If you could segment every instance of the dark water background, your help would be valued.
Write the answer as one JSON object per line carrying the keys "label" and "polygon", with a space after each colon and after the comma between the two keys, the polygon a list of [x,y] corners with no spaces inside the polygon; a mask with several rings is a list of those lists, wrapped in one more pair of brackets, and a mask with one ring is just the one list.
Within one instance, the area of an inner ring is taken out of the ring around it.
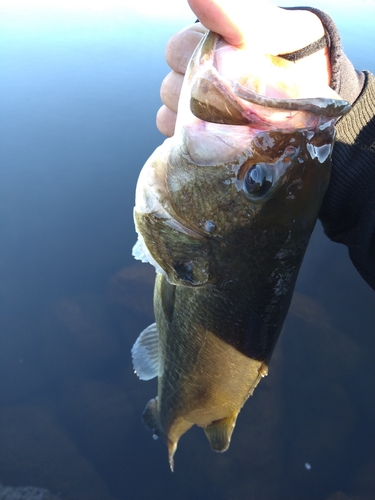
{"label": "dark water background", "polygon": [[[0,49],[0,163],[0,270],[0,482],[4,484],[43,486],[66,500],[164,499],[184,500],[214,498],[218,500],[374,500],[374,295],[352,266],[345,247],[330,242],[317,224],[300,274],[293,304],[271,364],[269,377],[263,381],[240,414],[230,449],[224,454],[213,454],[201,429],[194,428],[182,438],[176,457],[176,473],[169,472],[166,447],[161,440],[155,442],[140,420],[145,403],[156,394],[156,382],[140,382],[132,371],[130,349],[141,330],[153,321],[151,297],[154,274],[150,266],[138,264],[130,257],[135,238],[132,217],[136,179],[145,160],[163,139],[154,126],[160,82],[168,70],[163,58],[166,40],[190,21],[149,19],[132,13],[64,13],[2,15]],[[354,10],[340,3],[335,9],[324,7],[337,21],[347,53],[358,69],[375,70],[373,58],[375,8],[372,2],[361,1]]]}

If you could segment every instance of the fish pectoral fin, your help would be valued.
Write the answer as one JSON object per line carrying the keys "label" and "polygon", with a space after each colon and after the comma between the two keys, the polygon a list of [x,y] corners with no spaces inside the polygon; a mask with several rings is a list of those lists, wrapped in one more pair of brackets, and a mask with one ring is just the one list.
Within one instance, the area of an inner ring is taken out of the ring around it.
{"label": "fish pectoral fin", "polygon": [[208,426],[203,429],[209,441],[211,449],[218,452],[222,452],[226,451],[229,447],[232,434],[235,426],[238,413],[235,413],[230,416],[223,419],[217,420],[213,422]]}
{"label": "fish pectoral fin", "polygon": [[160,375],[159,370],[160,366],[159,359],[159,341],[156,323],[153,323],[144,330],[143,330],[134,344],[131,351],[132,352],[133,368],[141,380],[149,380],[159,375]]}

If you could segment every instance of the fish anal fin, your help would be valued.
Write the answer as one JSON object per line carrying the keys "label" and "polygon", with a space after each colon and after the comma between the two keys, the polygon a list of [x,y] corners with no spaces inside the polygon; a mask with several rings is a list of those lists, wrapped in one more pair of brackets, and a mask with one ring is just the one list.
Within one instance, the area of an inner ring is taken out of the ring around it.
{"label": "fish anal fin", "polygon": [[209,441],[211,449],[218,452],[222,452],[226,451],[229,447],[232,434],[235,426],[238,413],[233,413],[231,416],[215,421],[205,428],[204,427],[204,431]]}

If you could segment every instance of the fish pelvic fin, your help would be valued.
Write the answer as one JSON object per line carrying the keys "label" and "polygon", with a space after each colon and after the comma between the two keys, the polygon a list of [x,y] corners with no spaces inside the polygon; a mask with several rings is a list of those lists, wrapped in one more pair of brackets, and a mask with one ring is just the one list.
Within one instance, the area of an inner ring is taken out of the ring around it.
{"label": "fish pelvic fin", "polygon": [[226,451],[229,447],[232,434],[235,426],[238,412],[227,417],[213,422],[208,426],[204,430],[209,442],[210,446],[212,450],[218,452],[222,452]]}

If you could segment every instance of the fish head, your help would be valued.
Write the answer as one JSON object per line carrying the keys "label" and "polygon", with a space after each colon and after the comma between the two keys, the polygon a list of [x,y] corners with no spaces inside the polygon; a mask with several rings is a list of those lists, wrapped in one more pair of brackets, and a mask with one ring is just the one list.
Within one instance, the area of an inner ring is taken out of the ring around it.
{"label": "fish head", "polygon": [[[277,248],[290,241],[292,234],[306,230],[310,236],[330,177],[331,156],[335,135],[334,123],[351,107],[327,86],[321,90],[322,97],[311,96],[312,88],[305,82],[296,82],[290,75],[293,64],[280,58],[268,56],[252,61],[251,72],[243,73],[243,68],[249,67],[249,54],[227,44],[219,35],[209,32],[195,51],[186,74],[180,100],[175,135],[158,148],[145,165],[138,181],[134,214],[139,238],[133,253],[136,257],[152,263],[172,284],[196,287],[212,284],[222,285],[233,278],[233,267],[241,274],[251,258],[257,258],[264,246],[277,241]],[[243,264],[234,266],[235,259]]]}

